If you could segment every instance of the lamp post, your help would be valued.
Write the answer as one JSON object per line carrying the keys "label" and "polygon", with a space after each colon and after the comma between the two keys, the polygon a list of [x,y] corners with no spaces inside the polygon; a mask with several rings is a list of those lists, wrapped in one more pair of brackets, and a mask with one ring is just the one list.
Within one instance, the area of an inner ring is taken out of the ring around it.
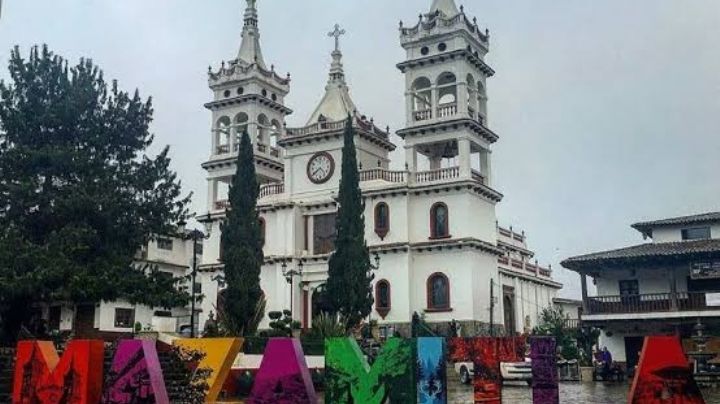
{"label": "lamp post", "polygon": [[[198,244],[199,242],[208,238],[204,233],[196,229],[186,233],[183,231],[187,223],[183,218],[178,224],[179,228],[184,232],[180,236],[182,239],[187,241],[191,240],[193,244],[193,248],[192,249],[193,253],[191,277],[191,314],[190,316],[191,338],[196,338],[195,310],[196,302],[196,286],[197,266]],[[209,230],[210,227],[209,222],[203,222]]]}
{"label": "lamp post", "polygon": [[293,291],[294,287],[293,282],[293,278],[296,276],[302,276],[303,274],[304,263],[302,259],[300,259],[298,265],[297,270],[293,269],[287,270],[287,261],[282,261],[282,274],[285,278],[287,282],[290,286],[290,306],[291,318],[293,318]]}

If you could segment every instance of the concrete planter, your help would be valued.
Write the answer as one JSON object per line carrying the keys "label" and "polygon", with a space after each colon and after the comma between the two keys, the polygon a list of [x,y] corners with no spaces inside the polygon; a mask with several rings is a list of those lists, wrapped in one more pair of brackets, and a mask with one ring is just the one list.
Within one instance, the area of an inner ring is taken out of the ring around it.
{"label": "concrete planter", "polygon": [[580,369],[581,382],[594,382],[594,367],[581,366]]}

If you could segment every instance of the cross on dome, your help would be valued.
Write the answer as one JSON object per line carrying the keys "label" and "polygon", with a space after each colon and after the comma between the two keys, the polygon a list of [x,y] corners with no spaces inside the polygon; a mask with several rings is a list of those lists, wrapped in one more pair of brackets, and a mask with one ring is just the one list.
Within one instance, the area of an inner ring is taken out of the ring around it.
{"label": "cross on dome", "polygon": [[346,32],[343,28],[342,30],[339,24],[335,24],[334,29],[334,31],[332,31],[327,35],[330,37],[334,37],[335,41],[335,51],[338,52],[340,51],[340,36],[344,35],[347,33]]}

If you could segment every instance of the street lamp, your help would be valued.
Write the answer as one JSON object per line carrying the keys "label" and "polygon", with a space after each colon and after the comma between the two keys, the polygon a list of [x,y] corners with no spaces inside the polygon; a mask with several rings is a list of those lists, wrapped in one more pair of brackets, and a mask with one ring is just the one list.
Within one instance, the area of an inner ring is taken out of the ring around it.
{"label": "street lamp", "polygon": [[[184,241],[192,240],[193,244],[193,254],[191,278],[191,314],[190,318],[191,338],[195,338],[196,334],[195,314],[196,292],[195,284],[196,286],[197,266],[198,244],[199,242],[208,238],[204,233],[194,228],[192,231],[179,235]],[[184,229],[187,223],[183,218],[178,224],[180,229]]]}
{"label": "street lamp", "polygon": [[302,259],[300,259],[298,265],[297,270],[293,269],[287,270],[287,262],[285,261],[282,262],[282,274],[285,278],[287,282],[290,286],[290,306],[291,318],[293,318],[293,278],[296,276],[302,276],[303,274],[304,263]]}

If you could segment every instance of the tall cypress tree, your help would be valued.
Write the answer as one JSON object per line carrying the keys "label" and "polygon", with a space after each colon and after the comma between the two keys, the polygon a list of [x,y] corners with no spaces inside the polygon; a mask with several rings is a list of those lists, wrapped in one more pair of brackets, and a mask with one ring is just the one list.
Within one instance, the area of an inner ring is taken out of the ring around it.
{"label": "tall cypress tree", "polygon": [[230,333],[241,335],[250,335],[256,331],[254,321],[263,293],[260,287],[260,272],[264,257],[262,249],[263,243],[257,208],[259,189],[254,163],[253,147],[248,133],[242,134],[236,168],[229,194],[230,209],[227,210],[226,221],[221,227],[223,248],[222,255],[227,288],[224,292],[223,310],[224,324]]}
{"label": "tall cypress tree", "polygon": [[329,261],[328,278],[325,291],[328,304],[333,312],[341,315],[348,330],[356,326],[370,314],[373,302],[371,282],[374,276],[370,272],[370,259],[364,233],[364,204],[359,184],[359,178],[352,117],[349,116],[345,128],[342,155],[342,173],[338,197],[339,209],[337,219],[336,249]]}

